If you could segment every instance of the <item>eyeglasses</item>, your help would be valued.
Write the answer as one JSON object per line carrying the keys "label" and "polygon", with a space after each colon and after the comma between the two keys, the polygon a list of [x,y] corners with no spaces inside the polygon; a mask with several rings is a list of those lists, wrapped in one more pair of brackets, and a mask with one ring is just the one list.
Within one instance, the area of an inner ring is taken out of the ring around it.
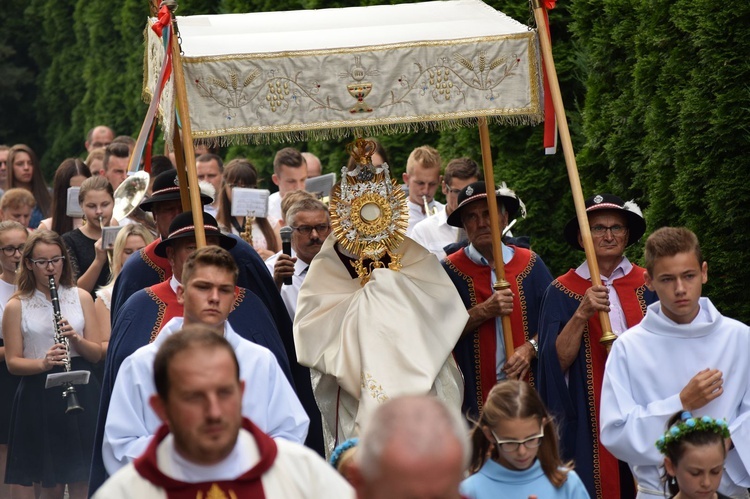
{"label": "eyeglasses", "polygon": [[305,225],[297,227],[291,227],[292,229],[297,231],[306,236],[310,236],[314,229],[319,235],[326,234],[330,231],[331,227],[330,224],[319,224],[314,226]]}
{"label": "eyeglasses", "polygon": [[54,266],[56,266],[64,260],[65,260],[65,256],[58,256],[51,259],[33,259],[29,258],[29,262],[30,261],[38,267],[36,268],[44,269],[48,267],[51,263]]}
{"label": "eyeglasses", "polygon": [[592,235],[601,237],[605,235],[608,230],[610,231],[613,236],[620,236],[625,234],[628,230],[626,226],[619,225],[607,226],[597,225],[590,228]]}
{"label": "eyeglasses", "polygon": [[523,440],[499,440],[493,429],[491,432],[496,441],[495,443],[505,452],[516,452],[522,444],[528,449],[536,449],[541,445],[544,434],[543,427],[542,427],[539,434],[535,435]]}
{"label": "eyeglasses", "polygon": [[16,252],[21,253],[22,253],[24,246],[25,245],[21,245],[16,247],[14,246],[7,246],[0,248],[1,251],[7,256],[14,256]]}

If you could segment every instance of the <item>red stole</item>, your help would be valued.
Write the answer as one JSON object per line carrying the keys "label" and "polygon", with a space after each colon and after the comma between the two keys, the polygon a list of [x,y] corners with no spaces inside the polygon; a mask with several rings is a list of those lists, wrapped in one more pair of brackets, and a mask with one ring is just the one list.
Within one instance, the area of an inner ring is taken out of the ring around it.
{"label": "red stole", "polygon": [[168,280],[172,277],[172,269],[167,258],[156,255],[154,251],[157,245],[161,242],[161,238],[158,238],[140,251],[144,262],[155,271],[158,275],[160,282]]}
{"label": "red stole", "polygon": [[[607,356],[606,349],[599,341],[602,336],[601,324],[596,313],[588,322],[583,338],[585,352],[591,352],[586,357],[586,386],[589,412],[590,426],[593,430],[593,457],[595,480],[603,491],[620,491],[618,460],[600,444],[600,431],[598,423],[598,409],[600,405],[602,383]],[[644,299],[645,285],[644,275],[645,269],[633,264],[631,271],[625,276],[611,282],[618,295],[628,328],[635,326],[643,319],[647,305]],[[558,279],[555,285],[580,302],[587,289],[591,287],[591,281],[581,277],[572,269]]]}
{"label": "red stole", "polygon": [[[528,272],[524,272],[530,264],[532,253],[528,249],[512,246],[515,251],[513,258],[505,266],[505,278],[510,284],[510,288],[513,293],[513,312],[510,317],[514,349],[520,346],[537,333],[527,331],[528,323],[525,319],[525,304],[521,300],[523,295],[519,291],[519,285]],[[495,318],[481,324],[475,337],[475,352],[478,352],[478,363],[482,397],[482,402],[486,401],[487,396],[492,387],[497,383],[496,360],[497,337]],[[472,307],[487,300],[493,293],[492,284],[491,267],[487,265],[478,265],[467,257],[464,248],[448,257],[451,262],[462,272],[470,277],[473,283],[471,290],[471,302]]]}
{"label": "red stole", "polygon": [[251,433],[257,444],[260,454],[260,461],[252,468],[244,474],[236,479],[231,481],[188,483],[173,479],[164,474],[158,467],[157,456],[157,449],[159,445],[169,433],[167,425],[161,426],[145,452],[133,462],[137,472],[145,479],[164,490],[168,499],[198,499],[218,497],[237,499],[264,499],[265,495],[261,478],[272,466],[277,454],[277,447],[273,439],[264,433],[248,419],[243,418],[243,428]]}

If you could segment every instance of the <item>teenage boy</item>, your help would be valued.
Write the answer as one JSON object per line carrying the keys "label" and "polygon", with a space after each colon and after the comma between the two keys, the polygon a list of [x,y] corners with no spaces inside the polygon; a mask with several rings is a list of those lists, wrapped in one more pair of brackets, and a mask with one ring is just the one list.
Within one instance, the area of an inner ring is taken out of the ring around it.
{"label": "teenage boy", "polygon": [[645,248],[646,285],[658,294],[659,301],[649,306],[642,322],[627,331],[614,343],[605,368],[600,413],[601,441],[612,454],[629,464],[638,484],[638,498],[666,497],[659,473],[663,459],[654,444],[664,431],[669,417],[680,410],[689,411],[696,417],[706,415],[727,419],[732,437],[719,492],[732,497],[747,497],[750,463],[750,392],[748,388],[750,368],[746,353],[750,350],[750,327],[721,315],[708,298],[701,297],[702,286],[707,280],[707,263],[703,261],[697,238],[689,229],[665,227],[656,231],[647,239]]}
{"label": "teenage boy", "polygon": [[157,392],[153,377],[154,359],[159,348],[171,336],[178,333],[185,326],[198,324],[209,327],[229,341],[239,359],[240,376],[246,386],[242,401],[242,414],[252,420],[262,431],[275,438],[282,438],[300,443],[305,441],[309,424],[309,420],[273,354],[267,349],[244,339],[235,332],[227,320],[236,297],[236,282],[238,271],[235,261],[227,250],[214,246],[208,246],[195,251],[187,258],[182,271],[182,279],[177,288],[177,300],[184,308],[184,316],[172,318],[164,327],[153,342],[137,350],[121,364],[113,390],[104,428],[102,455],[107,472],[112,475],[144,452],[161,424],[161,420],[149,405],[149,399]]}

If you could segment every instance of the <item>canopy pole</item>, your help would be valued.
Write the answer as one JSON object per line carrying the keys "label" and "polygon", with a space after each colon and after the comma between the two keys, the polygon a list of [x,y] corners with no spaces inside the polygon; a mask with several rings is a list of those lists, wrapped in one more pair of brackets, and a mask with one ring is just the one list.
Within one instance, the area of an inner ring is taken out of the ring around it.
{"label": "canopy pole", "polygon": [[[175,126],[175,131],[173,137],[173,143],[178,182],[180,187],[180,193],[182,206],[182,210],[185,211],[191,210],[191,202],[188,187],[188,181],[185,164],[186,164],[184,151],[179,129]],[[175,112],[175,123],[177,123],[178,116]]]}
{"label": "canopy pole", "polygon": [[[493,289],[497,291],[511,288],[510,284],[505,278],[504,262],[502,257],[501,234],[497,205],[497,199],[494,194],[495,188],[489,133],[486,117],[479,117],[478,122],[482,159],[490,220],[493,258],[495,267],[496,281],[493,285]],[[510,316],[504,314],[501,318],[506,356],[507,360],[514,354],[513,337]]]}
{"label": "canopy pole", "polygon": [[[537,26],[540,40],[544,64],[553,102],[562,146],[582,240],[591,276],[592,285],[598,286],[602,284],[598,264],[592,239],[576,162],[554,62],[544,10],[540,0],[532,0],[532,5]],[[612,343],[616,338],[612,331],[609,315],[604,311],[599,311],[598,313],[603,333],[600,341],[609,352]]]}
{"label": "canopy pole", "polygon": [[[184,166],[187,173],[187,184],[190,188],[189,192],[190,206],[192,210],[195,229],[196,244],[198,248],[206,247],[206,240],[203,217],[203,207],[197,174],[194,148],[191,128],[190,117],[185,80],[179,43],[178,29],[174,12],[177,7],[175,3],[174,8],[171,6],[173,33],[172,40],[173,62],[175,90],[177,107],[181,121],[183,134],[182,138],[184,154]],[[184,208],[185,202],[183,182],[180,182],[181,194]],[[179,142],[177,126],[175,128],[175,145]],[[178,163],[178,175],[180,170]]]}

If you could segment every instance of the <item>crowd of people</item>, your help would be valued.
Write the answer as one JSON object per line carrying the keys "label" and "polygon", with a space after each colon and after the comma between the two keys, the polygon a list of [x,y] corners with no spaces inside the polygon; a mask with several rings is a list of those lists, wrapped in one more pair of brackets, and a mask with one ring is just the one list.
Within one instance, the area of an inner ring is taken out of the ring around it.
{"label": "crowd of people", "polygon": [[[750,362],[750,331],[746,325],[722,315],[701,292],[709,272],[696,235],[686,228],[658,227],[646,237],[643,268],[625,257],[625,250],[648,234],[641,208],[613,194],[597,193],[584,201],[596,259],[554,277],[527,237],[514,237],[508,229],[527,212],[521,197],[504,183],[489,193],[476,161],[466,157],[445,160],[428,144],[414,149],[407,160],[401,186],[391,179],[387,153],[376,140],[346,165],[324,165],[311,153],[285,146],[274,155],[272,183],[277,186],[264,217],[236,216],[231,207],[235,188],[257,188],[261,181],[253,163],[242,157],[225,162],[215,149],[197,146],[196,161],[206,245],[198,249],[195,214],[182,207],[178,172],[169,156],[153,156],[149,191],[138,207],[154,219],[150,227],[130,218],[116,219],[115,190],[125,180],[135,141],[99,125],[88,132],[85,159],[65,158],[47,187],[35,151],[21,143],[0,150],[0,499],[225,497],[405,499],[412,498],[750,498]],[[327,200],[305,191],[305,181],[328,170],[343,176]],[[572,216],[560,238],[579,251],[584,245],[578,217]],[[488,199],[496,198],[500,251],[496,251]],[[600,314],[608,314],[616,341],[607,350]],[[376,247],[351,239],[356,232],[383,235]],[[108,228],[120,227],[112,245],[104,246]],[[599,270],[601,285],[592,285],[592,267]],[[346,198],[346,185],[359,194]],[[446,204],[434,200],[440,188]]]}

